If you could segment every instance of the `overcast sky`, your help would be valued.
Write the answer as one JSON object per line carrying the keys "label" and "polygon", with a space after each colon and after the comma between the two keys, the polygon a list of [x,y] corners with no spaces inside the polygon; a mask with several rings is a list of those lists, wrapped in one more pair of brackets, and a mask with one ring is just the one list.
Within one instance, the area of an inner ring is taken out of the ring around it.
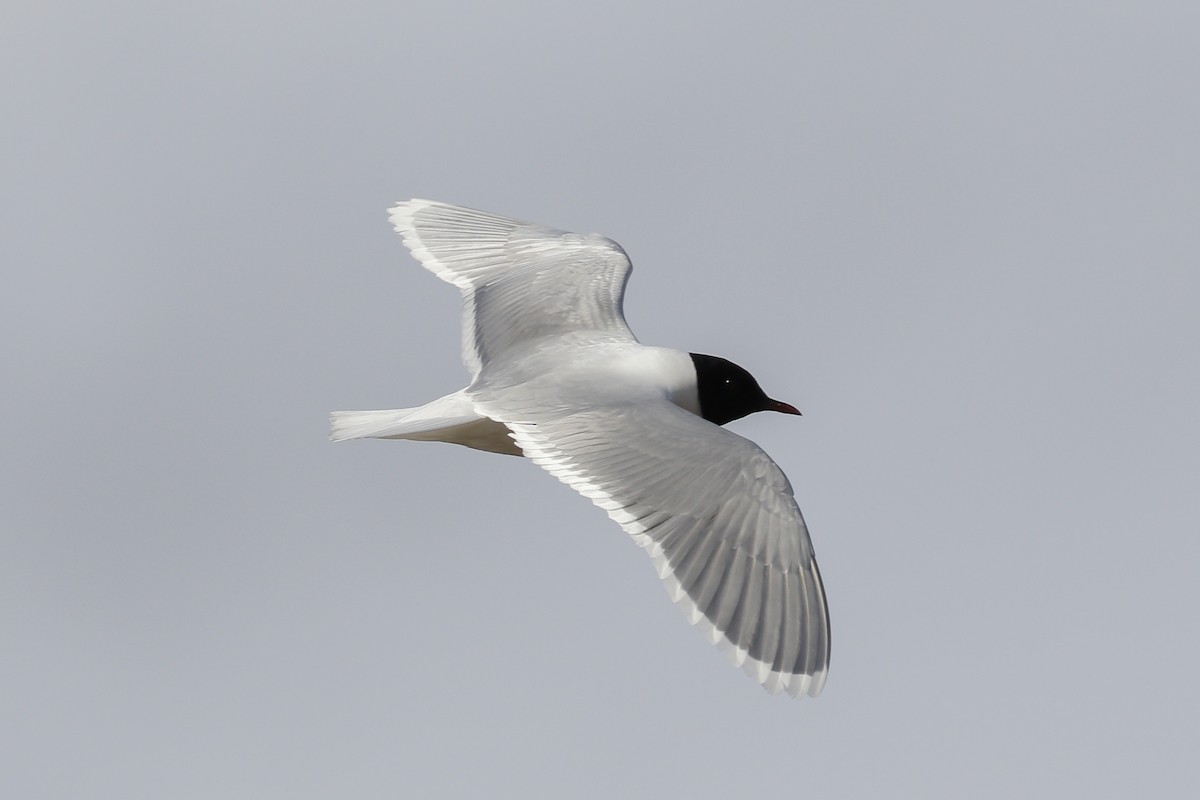
{"label": "overcast sky", "polygon": [[[0,793],[11,798],[672,797],[952,798],[1194,796],[1200,743],[1200,257],[1200,6],[1193,2],[449,3],[15,3],[1,9],[0,358],[5,433],[0,468]],[[673,609],[644,554],[599,510],[527,462],[434,443],[325,441],[328,410],[414,406],[463,386],[457,292],[417,266],[385,220],[390,203],[417,195],[615,237],[635,262],[625,311],[641,341],[731,357],[806,416],[759,415],[731,426],[768,450],[792,479],[821,563],[833,620],[832,673],[819,699],[772,698],[731,665]]]}

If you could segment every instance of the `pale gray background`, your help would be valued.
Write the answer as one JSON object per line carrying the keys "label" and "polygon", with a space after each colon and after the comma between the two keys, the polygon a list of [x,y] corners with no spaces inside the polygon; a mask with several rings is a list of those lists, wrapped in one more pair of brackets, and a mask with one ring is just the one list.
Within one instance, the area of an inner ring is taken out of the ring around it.
{"label": "pale gray background", "polygon": [[[375,798],[453,796],[953,798],[1191,796],[1197,785],[1200,534],[1200,235],[1200,6],[1193,2],[663,3],[294,3],[5,3],[0,15],[3,100],[2,515],[0,566],[0,793],[9,798]],[[415,405],[462,386],[456,293],[411,261],[383,216],[390,202],[427,195],[618,239],[635,260],[627,317],[643,341],[726,355],[752,369],[771,393],[804,409],[802,420],[771,415],[734,424],[772,453],[793,479],[826,576],[835,630],[832,674],[822,697],[801,702],[766,695],[700,638],[671,606],[644,556],[601,512],[526,462],[436,444],[325,442],[327,410]]]}

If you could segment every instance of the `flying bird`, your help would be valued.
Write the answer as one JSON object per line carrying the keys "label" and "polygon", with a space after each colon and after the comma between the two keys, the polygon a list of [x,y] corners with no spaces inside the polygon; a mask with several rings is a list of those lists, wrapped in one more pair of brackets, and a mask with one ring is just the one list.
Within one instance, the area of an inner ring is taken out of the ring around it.
{"label": "flying bird", "polygon": [[485,451],[525,456],[606,511],[649,555],[670,596],[709,639],[770,692],[817,696],[826,680],[830,653],[830,630],[825,595],[808,532],[787,477],[758,445],[720,426],[760,410],[799,415],[794,406],[768,397],[748,371],[723,358],[640,344],[627,326],[621,306],[632,263],[615,241],[596,234],[582,235],[462,207],[414,198],[390,208],[390,220],[416,260],[461,291],[464,305],[462,357],[472,377],[469,386],[418,408],[332,413],[331,440],[374,438],[449,442]]}

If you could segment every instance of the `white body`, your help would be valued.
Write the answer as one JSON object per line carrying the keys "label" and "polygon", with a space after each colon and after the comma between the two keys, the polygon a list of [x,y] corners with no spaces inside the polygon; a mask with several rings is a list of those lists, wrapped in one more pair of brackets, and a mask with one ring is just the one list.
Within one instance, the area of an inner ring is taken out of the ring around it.
{"label": "white body", "polygon": [[[397,439],[446,442],[485,451],[519,456],[523,453],[514,441],[512,432],[504,423],[489,419],[472,399],[470,386],[417,408],[384,410],[332,412],[330,440],[335,441],[364,438]],[[603,347],[582,348],[571,342],[573,335],[558,335],[533,344],[551,357],[562,348],[570,349],[573,365],[591,381],[597,374],[606,374],[609,385],[661,392],[667,400],[694,414],[700,413],[694,369],[689,354],[674,349],[644,346],[636,343],[614,342]]]}

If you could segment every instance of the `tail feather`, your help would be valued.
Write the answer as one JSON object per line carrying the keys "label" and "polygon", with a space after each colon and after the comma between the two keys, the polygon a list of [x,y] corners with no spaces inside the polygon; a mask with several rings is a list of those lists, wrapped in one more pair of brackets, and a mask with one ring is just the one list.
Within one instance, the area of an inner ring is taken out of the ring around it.
{"label": "tail feather", "polygon": [[365,438],[405,439],[420,441],[438,441],[458,444],[486,451],[512,455],[521,455],[521,450],[512,439],[506,426],[479,414],[465,392],[460,391],[417,408],[382,410],[333,412],[330,416],[330,440],[334,442]]}
{"label": "tail feather", "polygon": [[431,421],[428,415],[419,413],[421,408],[402,409],[358,411],[339,411],[330,413],[330,440],[335,442],[363,438],[384,438],[401,436],[468,422],[478,418],[470,414],[455,418],[439,417]]}

